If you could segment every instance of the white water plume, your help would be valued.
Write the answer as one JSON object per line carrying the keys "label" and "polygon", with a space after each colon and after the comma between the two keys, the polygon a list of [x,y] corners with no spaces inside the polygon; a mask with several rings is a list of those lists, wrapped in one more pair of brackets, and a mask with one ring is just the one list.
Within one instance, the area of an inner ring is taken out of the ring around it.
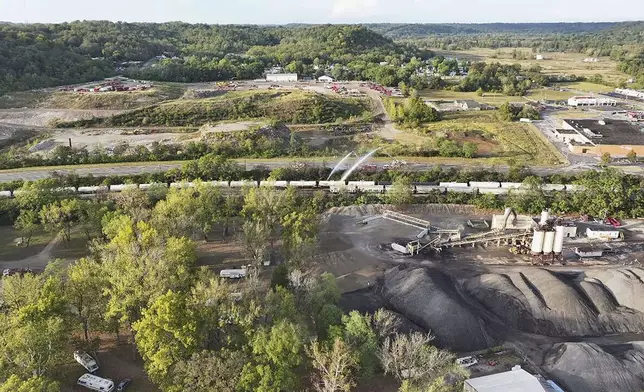
{"label": "white water plume", "polygon": [[370,157],[381,148],[378,148],[370,152],[358,160],[355,165],[348,170],[343,176],[340,181],[346,181],[351,174],[356,169]]}

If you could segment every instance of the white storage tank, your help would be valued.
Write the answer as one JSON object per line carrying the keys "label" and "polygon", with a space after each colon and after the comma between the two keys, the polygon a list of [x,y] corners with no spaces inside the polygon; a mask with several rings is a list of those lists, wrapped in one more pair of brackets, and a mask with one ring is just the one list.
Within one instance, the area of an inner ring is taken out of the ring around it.
{"label": "white storage tank", "polygon": [[523,187],[523,185],[522,183],[518,183],[502,182],[501,185],[502,188],[511,189],[517,189]]}
{"label": "white storage tank", "polygon": [[545,225],[548,221],[550,216],[549,215],[549,211],[547,210],[543,210],[541,214],[541,216],[539,224],[541,225]]}
{"label": "white storage tank", "polygon": [[230,187],[240,188],[243,187],[256,187],[257,185],[258,184],[254,181],[248,180],[243,180],[241,181],[231,181],[230,183]]}
{"label": "white storage tank", "polygon": [[363,188],[375,186],[375,182],[373,181],[348,181],[348,186],[351,188],[356,188],[361,189]]}
{"label": "white storage tank", "polygon": [[285,188],[288,186],[288,181],[261,181],[260,184],[260,186],[268,187]]}
{"label": "white storage tank", "polygon": [[316,181],[290,181],[290,186],[297,187],[306,187],[311,188],[316,187]]}
{"label": "white storage tank", "polygon": [[545,234],[543,246],[543,253],[546,254],[550,254],[553,252],[554,248],[555,236],[555,232],[553,231],[547,231],[549,232],[545,232]]}
{"label": "white storage tank", "polygon": [[553,249],[554,253],[558,255],[562,253],[563,249],[563,245],[565,236],[565,227],[563,226],[556,226],[555,229],[555,236],[554,245]]}
{"label": "white storage tank", "polygon": [[212,186],[219,187],[229,187],[229,181],[212,181],[207,184],[211,184]]}
{"label": "white storage tank", "polygon": [[542,253],[544,244],[545,235],[545,231],[534,231],[533,239],[531,249],[532,254],[536,255]]}

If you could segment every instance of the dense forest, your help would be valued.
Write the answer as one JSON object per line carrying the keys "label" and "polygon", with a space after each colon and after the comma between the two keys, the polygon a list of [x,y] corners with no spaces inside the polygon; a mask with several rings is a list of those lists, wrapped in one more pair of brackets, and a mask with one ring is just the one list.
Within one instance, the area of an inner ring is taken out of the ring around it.
{"label": "dense forest", "polygon": [[321,75],[331,65],[339,64],[338,70],[351,63],[354,72],[362,74],[368,68],[381,62],[394,60],[405,62],[414,57],[428,59],[432,52],[418,50],[415,46],[399,44],[361,26],[334,25],[298,27],[227,26],[195,25],[175,22],[159,24],[145,23],[115,23],[102,21],[90,22],[85,21],[59,24],[36,24],[32,25],[8,24],[0,26],[0,94],[8,91],[29,89],[85,81],[120,73],[137,78],[182,82],[256,78],[261,76],[265,68],[282,65],[286,70],[312,76],[318,71]]}

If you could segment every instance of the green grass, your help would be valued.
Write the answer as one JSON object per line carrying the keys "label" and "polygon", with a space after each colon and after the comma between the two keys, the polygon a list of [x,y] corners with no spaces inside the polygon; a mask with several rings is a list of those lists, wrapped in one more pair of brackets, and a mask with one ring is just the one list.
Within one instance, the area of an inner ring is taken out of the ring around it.
{"label": "green grass", "polygon": [[602,115],[594,111],[585,110],[579,109],[571,109],[573,110],[559,111],[552,114],[552,116],[557,118],[564,119],[568,118],[569,119],[579,119],[592,118],[601,117]]}
{"label": "green grass", "polygon": [[499,49],[479,48],[473,48],[465,51],[445,51],[438,49],[435,50],[436,54],[446,56],[457,57],[460,59],[474,61],[497,62],[504,64],[520,64],[523,68],[527,68],[537,65],[541,67],[544,74],[551,75],[573,75],[589,77],[595,75],[601,75],[607,82],[616,83],[624,80],[629,77],[617,69],[617,63],[609,57],[600,57],[598,63],[587,63],[582,60],[588,57],[592,57],[581,53],[575,53],[553,52],[542,53],[545,58],[544,60],[535,60],[536,53],[532,53],[532,48],[516,48],[516,50],[524,54],[525,59],[514,59],[512,55],[515,48],[503,48]]}
{"label": "green grass", "polygon": [[479,144],[484,140],[488,146],[491,139],[494,143],[490,151],[490,157],[495,163],[507,164],[511,160],[520,164],[550,166],[565,163],[565,159],[558,152],[533,125],[515,122],[511,123],[497,120],[495,112],[456,112],[444,114],[443,120],[435,123],[425,124],[422,130],[429,134],[456,134],[469,135],[469,141]]}
{"label": "green grass", "polygon": [[457,92],[446,90],[422,90],[418,93],[423,99],[430,100],[443,100],[447,101],[454,100],[471,100],[495,106],[498,106],[506,102],[525,102],[525,98],[518,96],[508,96],[503,94],[491,93],[486,93],[482,96],[478,96],[476,92]]}
{"label": "green grass", "polygon": [[256,91],[232,92],[218,97],[203,99],[182,99],[137,109],[110,117],[89,119],[60,124],[60,127],[117,126],[200,126],[204,124],[229,120],[243,120],[272,119],[293,124],[308,124],[331,123],[339,119],[347,119],[364,116],[369,110],[368,101],[363,99],[345,98],[300,91]]}
{"label": "green grass", "polygon": [[602,93],[613,92],[615,88],[608,86],[587,82],[576,82],[563,84],[560,86],[562,87],[568,88],[585,92],[598,93]]}
{"label": "green grass", "polygon": [[577,94],[567,91],[560,91],[556,88],[555,90],[547,88],[538,88],[530,91],[526,96],[529,99],[541,101],[545,100],[552,101],[566,101]]}
{"label": "green grass", "polygon": [[52,239],[54,236],[49,233],[43,232],[41,231],[34,234],[31,239],[29,247],[21,246],[16,246],[14,242],[17,238],[21,238],[21,233],[12,226],[0,226],[0,260],[5,261],[18,261],[36,255],[41,252]]}

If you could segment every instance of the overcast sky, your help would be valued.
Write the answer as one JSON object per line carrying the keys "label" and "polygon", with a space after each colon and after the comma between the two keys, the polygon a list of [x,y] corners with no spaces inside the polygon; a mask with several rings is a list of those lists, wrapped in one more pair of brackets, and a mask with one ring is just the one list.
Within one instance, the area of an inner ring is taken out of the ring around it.
{"label": "overcast sky", "polygon": [[79,20],[146,21],[158,22],[175,21],[227,24],[247,23],[254,24],[314,23],[416,22],[420,23],[493,22],[551,22],[644,20],[644,7],[641,0],[426,0],[108,0],[0,0],[0,20],[15,22],[57,22]]}

